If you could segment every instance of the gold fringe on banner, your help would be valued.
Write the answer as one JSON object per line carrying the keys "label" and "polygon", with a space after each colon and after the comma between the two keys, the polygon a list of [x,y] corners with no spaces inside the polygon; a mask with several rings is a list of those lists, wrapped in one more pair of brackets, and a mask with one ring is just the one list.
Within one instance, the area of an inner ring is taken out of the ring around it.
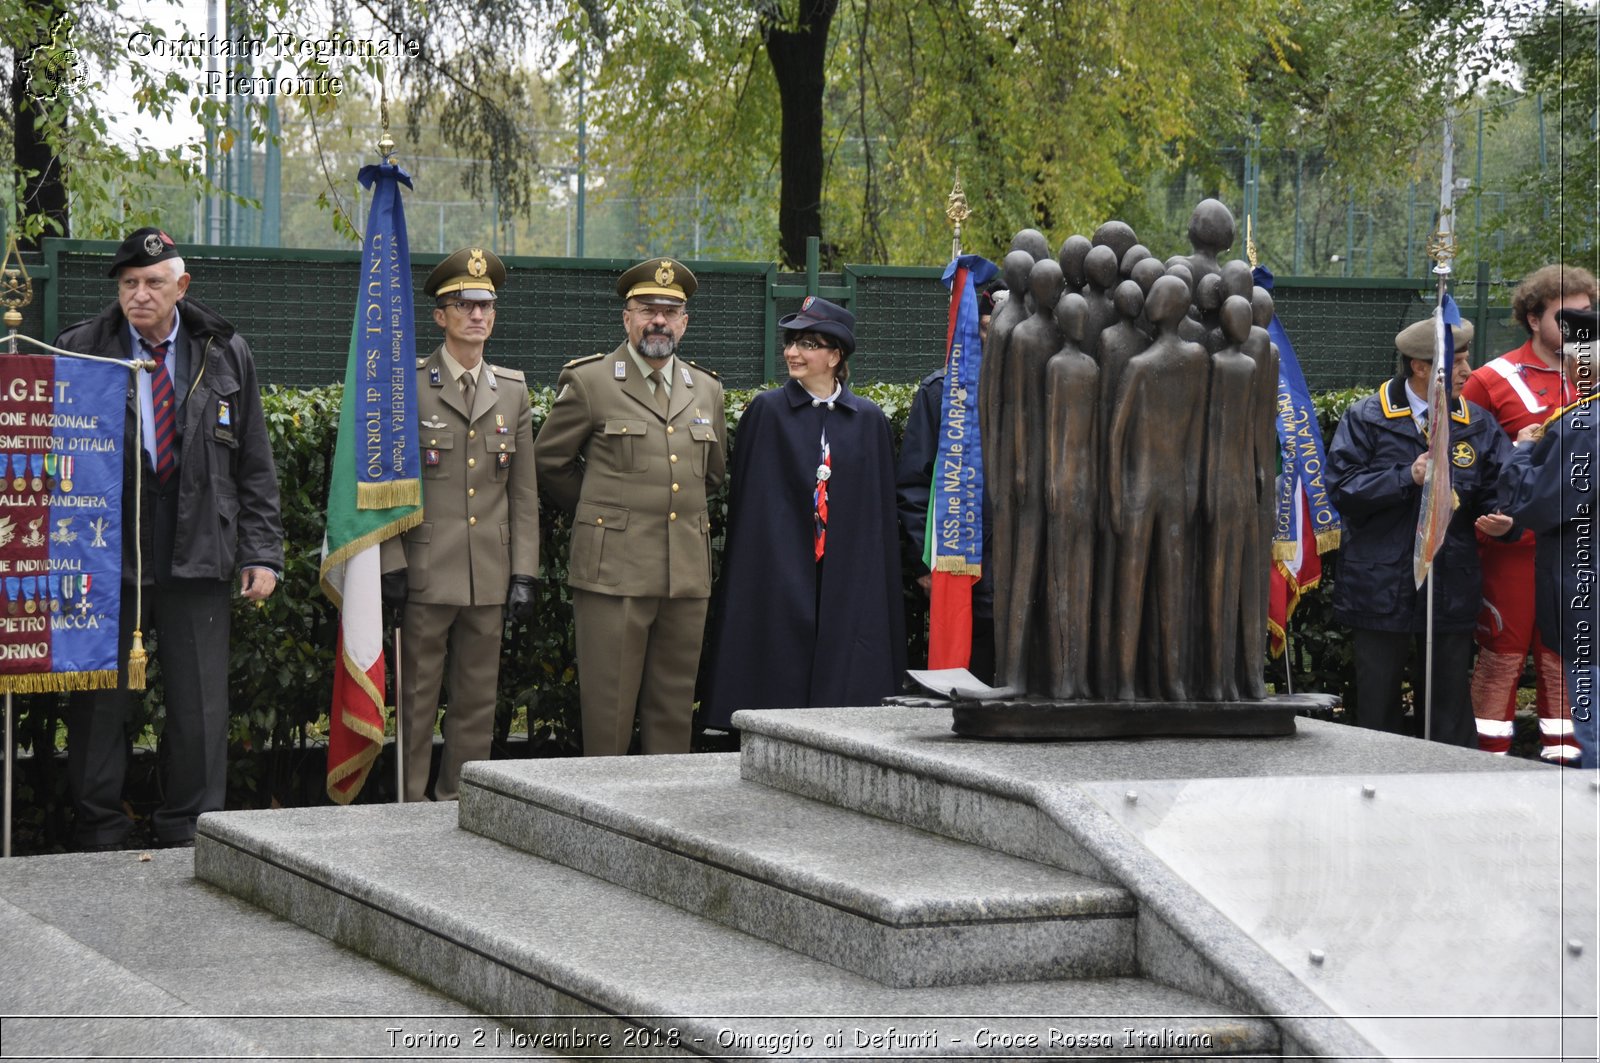
{"label": "gold fringe on banner", "polygon": [[1341,531],[1336,528],[1319,532],[1316,536],[1317,549],[1319,554],[1339,548],[1341,544]]}
{"label": "gold fringe on banner", "polygon": [[147,655],[143,645],[141,630],[135,629],[132,636],[132,642],[128,662],[128,686],[130,690],[145,690],[146,682]]}
{"label": "gold fringe on banner", "polygon": [[420,481],[415,479],[381,482],[363,482],[357,484],[357,510],[380,510],[422,504]]}
{"label": "gold fringe on banner", "polygon": [[1286,561],[1293,558],[1297,550],[1297,544],[1291,541],[1274,540],[1272,546],[1272,557],[1274,561]]}
{"label": "gold fringe on banner", "polygon": [[95,670],[82,672],[37,673],[5,676],[0,676],[0,693],[32,694],[37,693],[55,693],[117,688],[118,676],[116,670]]}
{"label": "gold fringe on banner", "polygon": [[958,557],[940,557],[935,559],[935,570],[954,574],[981,577],[982,572],[981,565],[973,565]]}

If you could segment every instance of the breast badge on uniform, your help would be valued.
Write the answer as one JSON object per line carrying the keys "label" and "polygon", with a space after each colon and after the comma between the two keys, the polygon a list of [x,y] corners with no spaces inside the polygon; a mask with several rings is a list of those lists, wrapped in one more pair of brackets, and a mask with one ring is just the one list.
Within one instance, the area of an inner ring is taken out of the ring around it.
{"label": "breast badge on uniform", "polygon": [[220,426],[231,426],[231,411],[229,402],[225,400],[219,400],[217,408],[217,424]]}
{"label": "breast badge on uniform", "polygon": [[496,454],[496,460],[497,468],[502,469],[507,469],[511,463],[511,459],[512,455],[508,452],[501,452]]}
{"label": "breast badge on uniform", "polygon": [[440,465],[441,461],[440,451],[437,449],[426,449],[424,453],[425,464],[430,467],[436,467]]}
{"label": "breast badge on uniform", "polygon": [[1451,452],[1451,461],[1456,467],[1465,468],[1472,466],[1477,456],[1474,449],[1467,441],[1460,441],[1453,444]]}

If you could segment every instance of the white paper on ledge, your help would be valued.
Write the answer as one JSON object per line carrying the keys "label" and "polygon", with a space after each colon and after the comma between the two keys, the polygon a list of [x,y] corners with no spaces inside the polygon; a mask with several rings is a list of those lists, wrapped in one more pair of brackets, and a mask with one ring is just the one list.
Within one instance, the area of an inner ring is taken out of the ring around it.
{"label": "white paper on ledge", "polygon": [[1013,696],[1015,692],[1007,688],[990,686],[977,679],[969,670],[962,668],[933,670],[907,670],[911,679],[926,690],[939,696],[954,699],[996,699]]}

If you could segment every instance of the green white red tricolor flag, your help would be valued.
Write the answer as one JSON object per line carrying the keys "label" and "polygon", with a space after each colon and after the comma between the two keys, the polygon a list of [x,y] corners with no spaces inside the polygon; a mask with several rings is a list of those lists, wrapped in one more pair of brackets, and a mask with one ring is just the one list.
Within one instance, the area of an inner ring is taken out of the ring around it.
{"label": "green white red tricolor flag", "polygon": [[360,290],[353,324],[329,496],[319,584],[341,613],[330,719],[326,790],[331,800],[346,805],[359,793],[384,743],[385,672],[379,543],[419,523],[422,517],[415,391],[415,341],[411,273],[400,184],[410,187],[410,178],[395,165],[365,166],[359,179],[374,192],[365,235]]}

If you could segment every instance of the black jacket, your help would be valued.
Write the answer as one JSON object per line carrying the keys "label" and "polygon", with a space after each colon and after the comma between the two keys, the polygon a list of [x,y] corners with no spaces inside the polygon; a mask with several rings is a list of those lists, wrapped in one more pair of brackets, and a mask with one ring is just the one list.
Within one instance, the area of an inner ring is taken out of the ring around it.
{"label": "black jacket", "polygon": [[[227,580],[243,567],[261,567],[282,574],[284,555],[278,486],[252,356],[246,343],[225,320],[193,298],[179,301],[180,335],[188,344],[189,386],[183,404],[170,575],[175,578]],[[155,473],[137,440],[138,394],[134,378],[129,377],[124,438],[124,544],[132,545],[133,460],[143,460],[144,505],[141,526],[145,581],[149,583],[157,548],[153,540]],[[56,347],[121,359],[129,358],[128,322],[115,301],[97,316],[69,327],[56,338]],[[131,578],[131,551],[125,550],[125,578]]]}

